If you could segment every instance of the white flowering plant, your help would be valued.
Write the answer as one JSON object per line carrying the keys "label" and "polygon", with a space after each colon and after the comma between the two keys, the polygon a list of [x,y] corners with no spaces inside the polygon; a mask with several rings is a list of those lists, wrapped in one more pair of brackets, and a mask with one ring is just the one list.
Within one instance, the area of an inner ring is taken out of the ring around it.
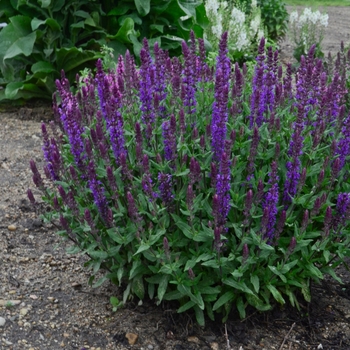
{"label": "white flowering plant", "polygon": [[214,52],[217,52],[219,41],[223,32],[228,31],[228,45],[230,58],[239,62],[248,61],[255,58],[257,51],[258,42],[265,35],[261,16],[261,12],[256,0],[246,2],[213,0],[206,0],[205,5],[206,13],[211,24],[205,30],[205,37],[210,43]]}
{"label": "white flowering plant", "polygon": [[309,8],[305,8],[302,14],[299,17],[298,11],[293,11],[290,16],[289,21],[289,27],[290,35],[296,46],[294,50],[294,56],[299,62],[302,55],[306,55],[309,49],[312,45],[316,45],[316,49],[315,56],[321,58],[324,56],[321,48],[321,44],[324,36],[325,30],[328,25],[328,14],[322,14],[319,10],[313,11]]}

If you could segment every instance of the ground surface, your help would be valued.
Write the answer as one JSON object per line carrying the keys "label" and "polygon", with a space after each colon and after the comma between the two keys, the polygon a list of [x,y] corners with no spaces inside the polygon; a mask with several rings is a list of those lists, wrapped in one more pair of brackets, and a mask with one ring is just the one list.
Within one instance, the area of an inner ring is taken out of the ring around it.
{"label": "ground surface", "polygon": [[[12,107],[0,105],[0,349],[26,350],[87,349],[138,349],[153,350],[227,349],[224,327],[219,323],[208,323],[205,329],[201,329],[194,324],[190,314],[177,315],[173,305],[165,304],[156,308],[150,301],[139,307],[131,301],[124,309],[113,313],[109,304],[109,297],[120,293],[116,287],[106,284],[98,289],[92,289],[87,285],[88,272],[83,269],[84,257],[67,255],[52,226],[44,225],[28,203],[25,193],[28,187],[33,187],[28,163],[30,159],[37,160],[39,167],[42,162],[40,131],[40,121],[50,119],[50,108],[46,106]],[[339,272],[344,281],[343,285],[329,281],[312,287],[312,304],[303,303],[301,313],[289,308],[277,309],[265,314],[251,313],[247,319],[241,322],[234,314],[227,323],[228,340],[233,350],[274,349],[350,349],[350,273],[343,268]],[[350,17],[350,8],[329,8],[330,24],[324,43],[325,51],[336,52],[341,39],[348,43],[350,30],[347,24]],[[287,41],[281,46],[284,59],[290,59],[291,48]],[[131,346],[126,336],[128,332],[138,336],[136,344]]]}

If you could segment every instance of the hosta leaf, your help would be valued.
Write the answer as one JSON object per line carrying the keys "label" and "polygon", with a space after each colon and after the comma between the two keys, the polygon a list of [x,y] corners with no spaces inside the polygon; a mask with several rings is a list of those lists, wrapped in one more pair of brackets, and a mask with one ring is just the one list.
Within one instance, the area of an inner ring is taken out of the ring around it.
{"label": "hosta leaf", "polygon": [[136,8],[138,12],[141,16],[146,16],[150,11],[150,0],[134,0]]}
{"label": "hosta leaf", "polygon": [[28,56],[32,54],[36,37],[36,33],[34,32],[26,36],[18,38],[7,50],[5,54],[3,59],[9,59],[21,54]]}

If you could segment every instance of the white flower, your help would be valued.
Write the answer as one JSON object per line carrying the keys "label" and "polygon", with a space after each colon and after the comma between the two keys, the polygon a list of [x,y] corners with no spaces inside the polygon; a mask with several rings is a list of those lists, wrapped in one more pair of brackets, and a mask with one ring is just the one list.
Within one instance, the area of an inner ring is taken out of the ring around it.
{"label": "white flower", "polygon": [[227,1],[223,1],[222,3],[221,1],[220,8],[224,10],[225,9],[229,6],[228,5]]}
{"label": "white flower", "polygon": [[250,31],[253,37],[254,36],[257,32],[260,26],[261,20],[260,16],[258,13],[251,22],[250,25]]}
{"label": "white flower", "polygon": [[222,22],[222,14],[219,13],[217,17],[217,19],[216,24],[212,26],[212,32],[216,37],[220,39],[223,31]]}
{"label": "white flower", "polygon": [[0,23],[0,28],[6,27],[7,25],[7,23]]}
{"label": "white flower", "polygon": [[238,50],[241,51],[248,45],[249,45],[249,40],[248,40],[246,31],[245,31],[243,27],[242,30],[239,32],[236,43],[235,43]]}
{"label": "white flower", "polygon": [[233,8],[231,14],[231,22],[243,25],[245,22],[245,13],[239,10],[238,8],[234,7]]}
{"label": "white flower", "polygon": [[296,11],[294,11],[290,14],[289,19],[289,20],[291,24],[298,21],[298,12]]}
{"label": "white flower", "polygon": [[257,38],[259,42],[260,40],[264,35],[264,31],[261,29],[259,29],[257,34]]}
{"label": "white flower", "polygon": [[214,13],[218,11],[220,3],[216,0],[208,0],[206,1],[205,2],[205,7],[207,12],[211,12]]}
{"label": "white flower", "polygon": [[320,24],[325,27],[329,26],[328,25],[328,21],[329,17],[328,14],[323,14],[322,16],[321,14],[320,20]]}
{"label": "white flower", "polygon": [[257,0],[252,0],[251,5],[252,9],[253,8],[257,7]]}

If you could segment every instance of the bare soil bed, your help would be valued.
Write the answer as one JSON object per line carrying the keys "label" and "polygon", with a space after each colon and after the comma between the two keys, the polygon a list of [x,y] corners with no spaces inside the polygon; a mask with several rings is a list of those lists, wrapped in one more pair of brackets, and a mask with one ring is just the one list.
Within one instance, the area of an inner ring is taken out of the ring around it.
{"label": "bare soil bed", "polygon": [[[26,188],[33,187],[28,160],[33,159],[41,166],[42,162],[40,121],[51,119],[50,106],[41,103],[22,107],[0,106],[0,349],[27,350],[87,349],[94,350],[114,349],[163,350],[228,349],[227,340],[233,350],[278,349],[350,349],[350,272],[342,268],[338,271],[345,284],[328,281],[312,286],[312,303],[301,302],[301,312],[286,306],[263,314],[250,311],[246,320],[241,320],[233,313],[227,324],[227,337],[224,324],[208,322],[204,330],[196,325],[192,314],[177,314],[174,304],[165,303],[158,307],[148,300],[140,307],[135,300],[130,302],[122,309],[112,313],[109,296],[120,296],[121,291],[115,286],[107,283],[97,289],[91,289],[87,283],[89,273],[83,268],[84,256],[72,256],[65,253],[66,244],[61,244],[52,225],[43,224],[39,216],[30,206],[26,197]],[[330,18],[329,25],[323,45],[325,52],[336,53],[343,39],[347,45],[349,39],[349,28],[350,8],[327,8]],[[291,59],[292,50],[289,41],[282,43],[282,54],[285,59]],[[133,335],[137,337],[135,344],[131,345]],[[43,204],[39,210],[47,210]]]}

